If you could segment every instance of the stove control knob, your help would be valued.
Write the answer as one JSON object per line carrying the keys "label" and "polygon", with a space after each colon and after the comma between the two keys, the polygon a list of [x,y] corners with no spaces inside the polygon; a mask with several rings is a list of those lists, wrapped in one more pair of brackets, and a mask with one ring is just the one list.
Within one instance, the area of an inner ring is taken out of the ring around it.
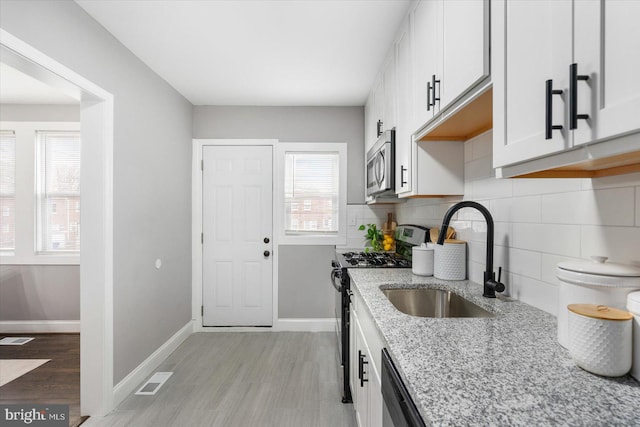
{"label": "stove control knob", "polygon": [[269,257],[270,255],[270,251],[266,250],[265,250],[263,254],[265,257]]}

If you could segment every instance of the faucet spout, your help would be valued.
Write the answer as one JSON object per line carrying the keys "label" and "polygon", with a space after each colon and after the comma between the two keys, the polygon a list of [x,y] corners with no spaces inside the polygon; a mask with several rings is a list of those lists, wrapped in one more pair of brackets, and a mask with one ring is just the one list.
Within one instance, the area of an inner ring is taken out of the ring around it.
{"label": "faucet spout", "polygon": [[479,211],[483,216],[487,224],[486,253],[486,266],[484,274],[484,287],[483,296],[490,298],[495,298],[495,292],[503,292],[505,288],[504,284],[500,283],[501,267],[499,272],[498,281],[495,280],[495,273],[493,269],[494,228],[494,224],[493,219],[489,211],[482,204],[472,201],[463,201],[454,205],[445,213],[437,242],[438,245],[443,245],[446,236],[446,232],[452,217],[459,210],[466,207],[470,207]]}

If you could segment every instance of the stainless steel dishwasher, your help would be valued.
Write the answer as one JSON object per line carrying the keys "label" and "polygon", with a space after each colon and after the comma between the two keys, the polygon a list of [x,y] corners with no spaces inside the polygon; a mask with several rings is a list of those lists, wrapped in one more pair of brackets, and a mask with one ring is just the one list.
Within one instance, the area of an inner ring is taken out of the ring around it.
{"label": "stainless steel dishwasher", "polygon": [[426,427],[426,426],[407,390],[394,364],[390,357],[386,348],[383,348],[382,354],[381,385],[384,405],[383,408],[383,427]]}

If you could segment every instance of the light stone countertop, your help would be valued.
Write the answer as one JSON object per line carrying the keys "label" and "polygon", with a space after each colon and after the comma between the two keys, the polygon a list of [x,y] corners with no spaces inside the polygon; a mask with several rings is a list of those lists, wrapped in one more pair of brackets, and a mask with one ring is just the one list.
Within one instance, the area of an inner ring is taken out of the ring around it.
{"label": "light stone countertop", "polygon": [[[586,372],[575,365],[566,349],[558,345],[556,317],[526,304],[500,296],[496,299],[482,298],[482,286],[470,281],[447,281],[413,275],[410,269],[348,269],[353,290],[360,294],[383,337],[387,348],[425,422],[438,426],[640,426],[640,384],[629,375],[619,378],[605,378]],[[495,318],[438,319],[409,316],[397,310],[381,292],[380,288],[436,288],[450,290],[494,313]]]}

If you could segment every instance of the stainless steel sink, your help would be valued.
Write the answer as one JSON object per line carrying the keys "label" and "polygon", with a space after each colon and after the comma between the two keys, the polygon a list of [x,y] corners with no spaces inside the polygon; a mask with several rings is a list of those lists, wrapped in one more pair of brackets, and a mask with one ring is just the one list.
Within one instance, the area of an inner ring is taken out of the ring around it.
{"label": "stainless steel sink", "polygon": [[435,289],[383,289],[382,291],[393,305],[401,312],[414,316],[422,317],[445,318],[479,318],[494,317],[494,315],[475,304],[450,291]]}

